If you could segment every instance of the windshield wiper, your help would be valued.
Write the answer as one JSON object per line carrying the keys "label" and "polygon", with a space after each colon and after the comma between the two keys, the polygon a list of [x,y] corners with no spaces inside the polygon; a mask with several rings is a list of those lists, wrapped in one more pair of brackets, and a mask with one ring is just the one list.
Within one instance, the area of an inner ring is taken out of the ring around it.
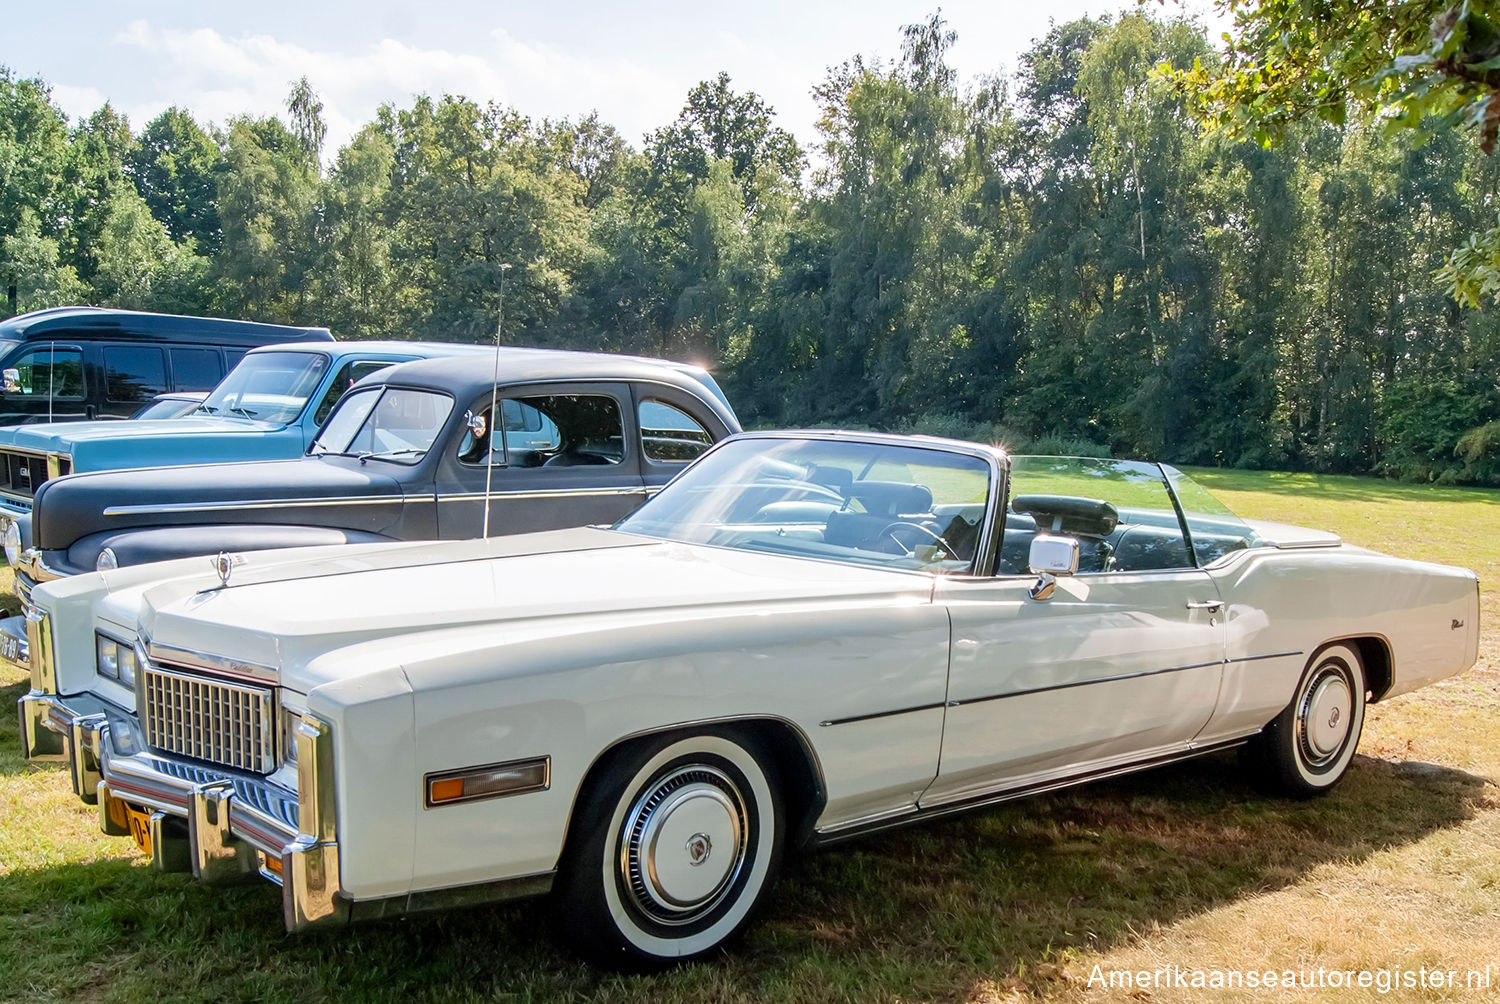
{"label": "windshield wiper", "polygon": [[397,456],[408,455],[423,455],[428,452],[428,448],[404,448],[393,450],[376,452],[367,450],[356,455],[362,464],[371,459],[384,459]]}

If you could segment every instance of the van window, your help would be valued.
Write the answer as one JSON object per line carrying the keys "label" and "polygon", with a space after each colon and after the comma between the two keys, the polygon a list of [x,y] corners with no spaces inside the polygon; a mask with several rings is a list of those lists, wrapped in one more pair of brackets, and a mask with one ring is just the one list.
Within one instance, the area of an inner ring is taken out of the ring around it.
{"label": "van window", "polygon": [[19,355],[11,366],[4,368],[3,387],[7,397],[47,399],[50,390],[54,400],[82,400],[84,396],[84,372],[82,352],[77,349],[46,346],[31,349]]}
{"label": "van window", "polygon": [[143,403],[166,390],[165,362],[161,348],[153,346],[107,346],[104,350],[106,374],[106,393],[109,401],[124,403]]}
{"label": "van window", "polygon": [[221,355],[217,349],[199,348],[171,348],[170,352],[174,389],[178,391],[210,391],[222,378],[224,373]]}

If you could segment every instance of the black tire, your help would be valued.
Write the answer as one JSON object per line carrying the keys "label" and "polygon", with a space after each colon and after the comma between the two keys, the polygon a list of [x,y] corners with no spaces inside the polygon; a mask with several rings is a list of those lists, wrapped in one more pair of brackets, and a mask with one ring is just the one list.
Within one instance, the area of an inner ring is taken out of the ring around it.
{"label": "black tire", "polygon": [[631,971],[650,970],[703,957],[719,950],[745,929],[771,888],[780,865],[785,829],[783,806],[771,760],[750,738],[727,730],[686,736],[676,734],[653,739],[631,748],[602,770],[579,801],[553,893],[554,927],[564,946],[608,967]]}
{"label": "black tire", "polygon": [[1287,707],[1247,745],[1245,758],[1259,784],[1272,793],[1305,799],[1325,794],[1342,779],[1354,755],[1362,730],[1366,704],[1366,678],[1359,653],[1350,645],[1339,643],[1323,647],[1309,662]]}

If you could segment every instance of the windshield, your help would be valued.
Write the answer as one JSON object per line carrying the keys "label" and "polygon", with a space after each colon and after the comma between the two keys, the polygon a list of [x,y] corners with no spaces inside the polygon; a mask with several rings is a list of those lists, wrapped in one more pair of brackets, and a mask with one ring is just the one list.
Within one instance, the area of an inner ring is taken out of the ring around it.
{"label": "windshield", "polygon": [[887,567],[955,573],[971,571],[991,488],[991,467],[983,458],[939,449],[836,440],[755,438],[728,442],[686,471],[643,507],[616,525],[618,530],[670,540]]}
{"label": "windshield", "polygon": [[453,398],[438,393],[398,388],[375,387],[349,394],[338,405],[310,449],[313,455],[337,454],[414,463],[429,451],[452,410]]}
{"label": "windshield", "polygon": [[289,423],[297,417],[320,382],[329,365],[328,357],[320,353],[287,352],[248,353],[198,408],[199,413],[245,418],[279,424]]}

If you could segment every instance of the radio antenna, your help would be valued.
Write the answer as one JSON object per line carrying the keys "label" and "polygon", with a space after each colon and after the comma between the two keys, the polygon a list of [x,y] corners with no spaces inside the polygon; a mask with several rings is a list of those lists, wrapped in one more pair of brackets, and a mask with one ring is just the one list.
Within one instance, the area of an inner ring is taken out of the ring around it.
{"label": "radio antenna", "polygon": [[500,284],[498,318],[495,336],[495,353],[490,414],[489,441],[486,460],[486,474],[481,538],[487,539],[489,534],[493,461],[497,434],[503,451],[506,446],[503,425],[498,408],[499,361],[503,327],[506,274],[513,266],[509,263],[499,264]]}

